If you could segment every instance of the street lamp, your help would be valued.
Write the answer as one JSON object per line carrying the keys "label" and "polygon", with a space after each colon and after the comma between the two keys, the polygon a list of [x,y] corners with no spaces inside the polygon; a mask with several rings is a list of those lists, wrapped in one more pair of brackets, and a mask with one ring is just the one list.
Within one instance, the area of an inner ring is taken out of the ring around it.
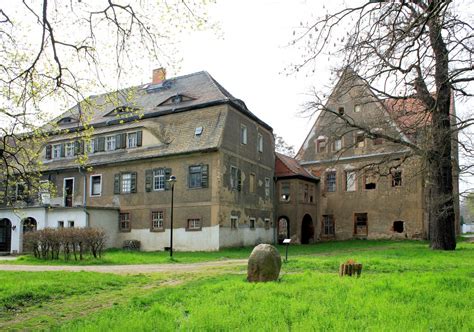
{"label": "street lamp", "polygon": [[170,224],[170,258],[172,258],[173,252],[173,220],[174,200],[174,185],[177,180],[176,181],[176,176],[172,175],[171,175],[168,181],[171,185],[171,205]]}

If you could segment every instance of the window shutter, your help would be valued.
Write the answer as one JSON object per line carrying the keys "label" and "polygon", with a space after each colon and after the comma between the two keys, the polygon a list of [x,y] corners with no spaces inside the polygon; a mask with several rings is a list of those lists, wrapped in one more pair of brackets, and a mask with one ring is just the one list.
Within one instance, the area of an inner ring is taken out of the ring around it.
{"label": "window shutter", "polygon": [[136,187],[137,181],[137,172],[132,172],[131,175],[131,193],[136,193],[137,191],[137,185]]}
{"label": "window shutter", "polygon": [[208,187],[208,165],[206,164],[201,166],[201,187],[206,188]]}
{"label": "window shutter", "polygon": [[118,150],[116,149],[121,149],[122,147],[122,142],[121,138],[122,138],[121,134],[116,134],[115,137],[116,144],[115,149]]}
{"label": "window shutter", "polygon": [[98,144],[97,150],[98,152],[102,152],[105,151],[105,137],[100,137],[98,138],[98,142],[97,146]]}
{"label": "window shutter", "polygon": [[81,142],[77,140],[75,141],[74,142],[74,155],[76,155],[80,154],[80,144]]}
{"label": "window shutter", "polygon": [[127,141],[127,134],[125,133],[121,133],[123,134],[119,134],[121,135],[121,140],[120,138],[121,144],[121,148],[126,148],[127,144],[126,145]]}
{"label": "window shutter", "polygon": [[145,173],[145,188],[146,192],[150,192],[152,190],[153,180],[153,171],[151,170],[146,170]]}
{"label": "window shutter", "polygon": [[91,152],[93,153],[98,152],[99,150],[99,142],[98,144],[99,139],[97,137],[93,139],[94,143],[94,151]]}
{"label": "window shutter", "polygon": [[137,146],[142,146],[142,131],[137,131]]}
{"label": "window shutter", "polygon": [[65,145],[66,144],[62,143],[60,149],[60,157],[65,157]]}
{"label": "window shutter", "polygon": [[238,179],[237,190],[240,191],[241,191],[242,186],[241,171],[242,170],[238,169],[237,174]]}
{"label": "window shutter", "polygon": [[47,145],[46,147],[45,156],[46,159],[51,159],[52,157],[52,147],[51,145]]}
{"label": "window shutter", "polygon": [[165,190],[169,190],[171,189],[170,182],[167,181],[170,179],[171,173],[171,168],[165,168]]}
{"label": "window shutter", "polygon": [[120,174],[115,174],[114,177],[114,194],[120,194]]}

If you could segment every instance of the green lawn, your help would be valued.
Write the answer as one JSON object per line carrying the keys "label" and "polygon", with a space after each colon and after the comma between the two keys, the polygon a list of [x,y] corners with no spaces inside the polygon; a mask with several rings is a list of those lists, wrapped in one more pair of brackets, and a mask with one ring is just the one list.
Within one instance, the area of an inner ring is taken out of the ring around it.
{"label": "green lawn", "polygon": [[[0,298],[4,303],[27,289],[35,300],[35,305],[27,301],[13,313],[5,309],[0,319],[0,329],[48,329],[70,331],[146,331],[150,330],[169,331],[220,331],[224,330],[257,331],[369,330],[376,331],[474,331],[474,243],[460,242],[455,252],[432,251],[422,242],[351,241],[290,248],[290,261],[283,264],[280,281],[276,282],[252,284],[245,281],[245,267],[236,268],[234,272],[210,273],[195,275],[157,275],[115,276],[107,274],[79,273],[12,273],[0,272]],[[361,278],[339,277],[337,273],[339,264],[350,258],[364,264]],[[243,250],[229,250],[238,258],[245,254]],[[76,308],[83,308],[75,315],[70,313]],[[191,260],[193,255],[183,256],[183,260]],[[200,252],[194,259],[205,259]],[[218,257],[210,255],[207,259]]]}
{"label": "green lawn", "polygon": [[[64,260],[61,255],[59,260],[48,260],[38,259],[33,256],[29,255],[20,256],[17,260],[11,261],[0,261],[0,264],[20,264],[43,265],[112,265],[145,264],[180,263],[190,263],[230,259],[247,259],[254,247],[244,247],[242,248],[231,248],[213,252],[173,252],[173,259],[170,259],[169,252],[145,252],[127,251],[119,249],[110,249],[105,252],[102,258],[96,259],[91,256],[86,256],[84,261]],[[390,247],[396,246],[398,242],[388,241],[372,241],[355,240],[351,241],[346,241],[319,243],[311,245],[292,245],[289,249],[289,256],[302,255],[309,255],[321,253],[331,253],[335,251],[351,251],[359,248],[365,250]],[[285,246],[277,246],[283,258],[285,254]],[[426,242],[415,242],[405,241],[405,245],[413,244],[418,245]]]}

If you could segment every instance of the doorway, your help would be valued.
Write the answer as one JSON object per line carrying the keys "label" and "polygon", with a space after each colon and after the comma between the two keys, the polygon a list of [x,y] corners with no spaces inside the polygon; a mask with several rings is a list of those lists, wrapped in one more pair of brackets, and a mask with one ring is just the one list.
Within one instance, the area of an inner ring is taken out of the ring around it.
{"label": "doorway", "polygon": [[314,228],[311,216],[307,214],[303,217],[301,229],[301,244],[309,244],[312,239],[313,239],[314,235]]}
{"label": "doorway", "polygon": [[4,218],[0,220],[0,252],[8,252],[8,254],[11,250],[11,237],[12,225],[9,219]]}
{"label": "doorway", "polygon": [[73,205],[74,184],[74,178],[65,178],[64,181],[64,189],[63,187],[64,195],[64,206],[68,207],[72,207]]}
{"label": "doorway", "polygon": [[22,252],[27,252],[29,248],[25,245],[25,241],[24,240],[27,233],[33,232],[37,230],[37,222],[34,218],[31,217],[25,218],[22,223],[22,232],[23,230],[22,239]]}

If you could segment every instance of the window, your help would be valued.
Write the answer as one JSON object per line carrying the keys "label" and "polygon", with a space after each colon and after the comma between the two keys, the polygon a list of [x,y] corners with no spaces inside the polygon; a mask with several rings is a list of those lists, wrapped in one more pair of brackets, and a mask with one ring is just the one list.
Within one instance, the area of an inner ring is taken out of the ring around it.
{"label": "window", "polygon": [[101,180],[102,176],[100,175],[91,175],[90,180],[90,196],[100,196],[101,194],[102,185]]}
{"label": "window", "polygon": [[404,222],[402,221],[394,221],[393,224],[393,231],[399,233],[403,233],[404,231]]}
{"label": "window", "polygon": [[402,185],[402,171],[398,170],[392,172],[392,187],[398,187]]}
{"label": "window", "polygon": [[345,173],[345,177],[346,191],[350,192],[352,191],[356,191],[356,172],[354,171],[346,171]]}
{"label": "window", "polygon": [[187,224],[187,230],[194,231],[199,231],[202,229],[201,220],[197,218],[191,218],[193,219],[188,219]]}
{"label": "window", "polygon": [[376,189],[376,184],[377,180],[375,175],[373,174],[366,174],[364,178],[365,178],[365,189],[368,190],[372,190]]}
{"label": "window", "polygon": [[156,191],[164,190],[165,188],[165,169],[161,168],[153,171],[153,190]]}
{"label": "window", "polygon": [[290,184],[288,183],[281,183],[281,201],[290,201]]}
{"label": "window", "polygon": [[62,145],[60,144],[57,144],[53,145],[53,150],[52,157],[53,159],[57,159],[61,157],[61,153]]}
{"label": "window", "polygon": [[69,222],[68,220],[68,227],[73,228],[74,228],[75,222],[70,220]]}
{"label": "window", "polygon": [[254,218],[250,218],[249,221],[249,228],[251,229],[255,229],[255,225],[256,219]]}
{"label": "window", "polygon": [[164,211],[153,211],[152,214],[152,224],[151,226],[153,231],[162,230],[164,230]]}
{"label": "window", "polygon": [[338,110],[338,114],[340,115],[344,115],[345,111],[344,107],[339,107]]}
{"label": "window", "polygon": [[354,217],[354,224],[355,222],[354,229],[354,234],[357,235],[367,235],[368,233],[368,220],[367,213],[356,213]]}
{"label": "window", "polygon": [[58,228],[64,228],[64,221],[58,221]]}
{"label": "window", "polygon": [[129,231],[131,230],[130,215],[129,213],[120,213],[119,216],[119,230],[123,232]]}
{"label": "window", "polygon": [[207,188],[208,186],[208,165],[194,165],[189,167],[188,184],[189,188]]}
{"label": "window", "polygon": [[317,149],[318,153],[322,153],[326,152],[326,148],[327,140],[326,138],[321,138],[317,140]]}
{"label": "window", "polygon": [[124,193],[129,193],[131,192],[131,188],[132,178],[131,173],[123,173],[121,176],[121,192]]}
{"label": "window", "polygon": [[355,113],[357,113],[361,111],[361,105],[355,105],[354,110]]}
{"label": "window", "polygon": [[105,151],[111,151],[116,149],[116,137],[114,136],[106,136],[105,139]]}
{"label": "window", "polygon": [[91,139],[89,143],[88,142],[88,147],[87,151],[90,153],[94,153],[96,150],[96,141],[95,139]]}
{"label": "window", "polygon": [[312,203],[313,203],[314,199],[314,187],[315,186],[311,185],[309,187],[309,202]]}
{"label": "window", "polygon": [[200,127],[196,127],[195,130],[195,136],[201,136],[203,131],[203,127],[201,125]]}
{"label": "window", "polygon": [[333,215],[323,215],[323,221],[322,219],[323,225],[322,229],[323,233],[323,236],[331,236],[335,235],[335,230],[334,219]]}
{"label": "window", "polygon": [[231,229],[237,229],[238,227],[238,217],[236,216],[231,216],[230,219],[231,225]]}
{"label": "window", "polygon": [[230,183],[231,189],[236,190],[240,190],[240,172],[238,168],[233,166],[231,166]]}
{"label": "window", "polygon": [[249,182],[249,192],[251,193],[255,193],[256,189],[256,175],[254,173],[250,173]]}
{"label": "window", "polygon": [[342,148],[342,140],[340,139],[336,139],[333,144],[333,151],[335,151],[336,152],[341,150]]}
{"label": "window", "polygon": [[270,224],[271,226],[270,220],[269,218],[265,218],[264,220],[265,228],[266,230],[270,229]]}
{"label": "window", "polygon": [[309,201],[309,186],[308,184],[304,184],[303,191],[303,202],[308,203]]}
{"label": "window", "polygon": [[356,135],[355,145],[357,148],[361,148],[365,147],[365,137],[363,133],[358,132]]}
{"label": "window", "polygon": [[65,144],[65,156],[68,157],[74,156],[75,149],[75,145],[74,142],[69,142]]}
{"label": "window", "polygon": [[328,171],[327,173],[326,171],[325,183],[326,191],[329,192],[335,192],[336,190],[336,171]]}
{"label": "window", "polygon": [[268,198],[270,197],[270,178],[265,178],[265,197]]}
{"label": "window", "polygon": [[241,144],[247,144],[247,128],[246,126],[242,124],[241,127],[240,137],[241,139]]}
{"label": "window", "polygon": [[257,146],[258,152],[263,152],[263,136],[260,134],[258,134],[257,141]]}
{"label": "window", "polygon": [[40,201],[43,204],[49,204],[50,202],[50,184],[48,180],[40,180],[39,183],[39,191],[38,193]]}
{"label": "window", "polygon": [[137,132],[132,132],[134,133],[128,133],[127,136],[127,144],[128,148],[133,148],[137,147],[137,141],[138,143],[137,135],[138,137]]}

